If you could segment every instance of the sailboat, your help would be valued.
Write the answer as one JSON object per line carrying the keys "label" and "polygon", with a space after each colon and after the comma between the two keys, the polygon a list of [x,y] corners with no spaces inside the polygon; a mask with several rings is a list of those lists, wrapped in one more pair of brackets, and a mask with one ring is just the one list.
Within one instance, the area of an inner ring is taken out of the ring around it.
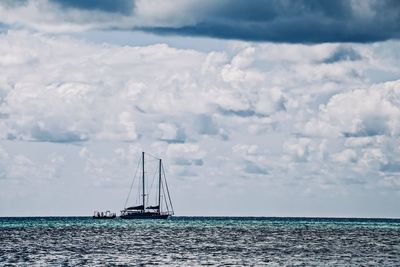
{"label": "sailboat", "polygon": [[[133,179],[128,197],[125,203],[125,207],[121,212],[120,218],[125,219],[166,219],[174,214],[173,208],[165,175],[162,159],[157,158],[153,157],[158,161],[158,180],[157,184],[156,197],[156,203],[152,205],[150,203],[150,197],[149,199],[151,187],[149,191],[146,185],[145,158],[145,152],[142,152],[142,156],[141,161],[142,168],[141,187],[139,190],[139,199],[141,195],[141,204],[127,207],[127,205],[134,183],[136,175]],[[146,190],[149,192],[146,195]]]}

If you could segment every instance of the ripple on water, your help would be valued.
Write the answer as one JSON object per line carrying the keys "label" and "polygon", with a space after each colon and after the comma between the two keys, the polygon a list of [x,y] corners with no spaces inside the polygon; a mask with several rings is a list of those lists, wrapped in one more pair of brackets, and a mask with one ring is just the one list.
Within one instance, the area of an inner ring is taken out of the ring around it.
{"label": "ripple on water", "polygon": [[291,265],[315,265],[328,264],[396,266],[400,264],[400,221],[362,221],[299,219],[286,219],[202,218],[177,218],[166,221],[129,221],[117,219],[110,221],[96,221],[89,218],[0,218],[0,264],[22,263],[28,265],[62,265],[101,265],[106,264],[124,265],[128,264],[195,265],[209,264],[214,265],[262,265],[266,264]]}

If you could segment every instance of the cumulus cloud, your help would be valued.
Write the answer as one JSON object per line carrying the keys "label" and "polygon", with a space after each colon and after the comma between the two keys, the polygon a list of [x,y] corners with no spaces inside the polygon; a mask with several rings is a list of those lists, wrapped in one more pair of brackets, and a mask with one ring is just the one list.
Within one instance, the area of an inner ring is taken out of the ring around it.
{"label": "cumulus cloud", "polygon": [[390,82],[369,88],[363,89],[359,89],[334,95],[327,104],[320,107],[321,111],[318,119],[310,121],[306,126],[306,130],[311,133],[319,133],[323,135],[342,135],[348,137],[364,137],[382,135],[397,136],[400,132],[400,92],[399,81],[394,82]]}
{"label": "cumulus cloud", "polygon": [[161,135],[160,140],[166,141],[169,142],[185,142],[186,137],[183,129],[178,127],[177,125],[170,123],[160,123],[158,126],[159,130],[161,131]]}
{"label": "cumulus cloud", "polygon": [[23,154],[19,154],[11,153],[2,147],[0,145],[0,180],[8,180],[17,183],[29,179],[33,179],[39,182],[44,181],[48,181],[53,179],[58,178],[60,170],[63,166],[64,162],[64,159],[62,155],[52,153],[46,157],[44,162],[40,162],[30,157]]}
{"label": "cumulus cloud", "polygon": [[289,140],[284,143],[284,149],[292,156],[295,161],[307,161],[309,158],[309,149],[311,141],[309,138],[301,138],[297,139],[293,139]]}
{"label": "cumulus cloud", "polygon": [[[86,1],[64,0],[25,0],[23,1],[3,1],[0,7],[0,22],[6,25],[28,27],[47,32],[80,31],[97,29],[108,30],[120,29],[125,30],[140,30],[160,34],[167,34],[201,36],[252,41],[264,41],[294,43],[351,42],[372,42],[399,38],[399,6],[396,1],[387,0],[349,1],[310,1],[306,0],[298,1],[293,0],[275,1],[259,0],[253,1],[239,0],[235,1],[223,0],[162,1],[158,0],[134,0],[112,1],[94,0]],[[343,58],[357,59],[357,55],[348,50],[339,52],[327,62]]]}
{"label": "cumulus cloud", "polygon": [[191,143],[188,143],[184,144],[170,144],[167,149],[166,153],[167,157],[173,159],[175,158],[177,163],[183,163],[179,165],[187,165],[184,163],[189,163],[192,162],[196,164],[197,165],[202,165],[202,160],[205,156],[206,152],[199,147],[199,145]]}
{"label": "cumulus cloud", "polygon": [[333,154],[332,156],[334,161],[341,163],[343,163],[356,162],[358,158],[357,155],[357,154],[354,150],[350,149],[346,149],[336,154]]}
{"label": "cumulus cloud", "polygon": [[[175,49],[164,45],[157,45],[145,47],[122,47],[89,44],[64,37],[52,38],[41,35],[15,31],[10,31],[1,37],[2,41],[0,65],[3,75],[0,81],[1,99],[0,112],[2,116],[0,123],[2,139],[10,139],[55,142],[84,142],[90,140],[108,140],[133,141],[149,137],[170,142],[185,142],[189,136],[196,139],[198,135],[215,136],[224,140],[229,139],[230,123],[239,118],[256,120],[261,123],[266,116],[272,123],[274,114],[285,113],[293,101],[282,89],[281,81],[265,81],[268,74],[257,68],[257,63],[248,47],[241,49],[230,58],[226,55]],[[246,75],[256,72],[262,77],[251,82],[224,80],[225,76],[238,71]],[[251,51],[257,51],[267,59],[270,46],[251,47]],[[290,71],[291,65],[282,73],[276,74],[281,76]],[[235,65],[235,69],[226,68]]]}
{"label": "cumulus cloud", "polygon": [[[112,187],[124,185],[127,186],[129,178],[132,179],[135,170],[133,166],[137,165],[140,148],[132,144],[127,148],[116,147],[109,155],[99,155],[92,149],[85,147],[81,148],[79,152],[79,157],[84,161],[84,173],[89,176],[95,186],[102,187]],[[130,176],[126,177],[127,172]]]}
{"label": "cumulus cloud", "polygon": [[[80,43],[66,39],[60,40],[42,37],[11,32],[3,37],[2,54],[18,59],[12,61],[2,57],[1,68],[4,74],[1,84],[1,113],[2,138],[11,139],[57,142],[79,142],[91,139],[106,140],[122,140],[129,141],[136,140],[145,129],[155,125],[148,125],[142,121],[147,114],[160,113],[173,115],[190,110],[195,113],[207,110],[206,103],[199,101],[197,106],[185,101],[198,94],[195,90],[191,90],[189,71],[197,68],[204,55],[193,51],[180,51],[163,45],[144,48],[129,48],[105,47]],[[175,133],[170,132],[175,130],[167,129],[167,124],[160,124],[161,138],[182,141],[184,137],[183,129],[177,128]],[[27,38],[31,39],[28,46],[20,47],[17,43]],[[177,72],[187,72],[188,77],[178,77]],[[162,64],[166,64],[169,68],[157,70]],[[177,59],[172,65],[169,61],[171,57]],[[182,95],[181,99],[175,96],[175,92]],[[137,73],[132,77],[132,71]]]}
{"label": "cumulus cloud", "polygon": [[[121,186],[126,183],[126,173],[130,173],[138,154],[144,149],[167,159],[166,165],[172,176],[202,181],[204,185],[228,184],[237,185],[250,178],[269,183],[309,186],[308,191],[333,187],[342,184],[358,184],[384,187],[396,184],[398,145],[395,141],[399,134],[399,80],[388,83],[376,83],[367,76],[370,71],[384,71],[399,75],[399,62],[380,57],[380,51],[399,46],[395,43],[383,43],[372,46],[349,44],[290,45],[269,43],[261,44],[233,42],[225,52],[203,52],[175,48],[162,44],[139,47],[89,43],[66,37],[11,30],[0,36],[0,136],[2,140],[46,142],[68,144],[77,142],[89,147],[80,152],[86,174],[99,186]],[[97,142],[126,144],[129,148],[119,145],[105,156],[89,146]]]}

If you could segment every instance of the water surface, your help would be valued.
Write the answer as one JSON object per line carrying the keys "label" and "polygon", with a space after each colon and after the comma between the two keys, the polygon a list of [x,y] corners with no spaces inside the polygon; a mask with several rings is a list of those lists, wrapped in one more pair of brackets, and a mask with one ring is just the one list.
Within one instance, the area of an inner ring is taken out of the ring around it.
{"label": "water surface", "polygon": [[45,265],[101,265],[105,264],[112,265],[159,265],[303,265],[359,265],[400,266],[400,220],[392,219],[345,219],[323,218],[256,218],[208,217],[174,217],[168,220],[97,220],[87,217],[31,217],[27,218],[0,218],[0,264]]}

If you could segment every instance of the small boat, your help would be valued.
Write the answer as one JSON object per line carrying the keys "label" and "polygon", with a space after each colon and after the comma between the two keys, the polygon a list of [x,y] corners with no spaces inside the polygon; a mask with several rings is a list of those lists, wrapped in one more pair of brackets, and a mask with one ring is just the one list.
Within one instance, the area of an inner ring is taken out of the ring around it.
{"label": "small boat", "polygon": [[93,219],[112,219],[116,218],[116,213],[112,213],[109,211],[104,212],[94,211]]}
{"label": "small boat", "polygon": [[[134,176],[129,193],[125,203],[125,207],[121,212],[120,218],[125,219],[166,219],[174,214],[172,203],[170,196],[162,160],[153,156],[149,155],[158,162],[157,170],[154,173],[153,181],[151,184],[150,189],[145,186],[149,183],[146,183],[145,166],[145,152],[142,152],[141,164],[142,166],[142,176],[138,183],[138,204],[127,207],[130,195],[134,186],[135,178]],[[153,190],[154,181],[158,172],[157,182],[155,190]],[[154,197],[156,201],[151,202],[151,193],[155,193]]]}

